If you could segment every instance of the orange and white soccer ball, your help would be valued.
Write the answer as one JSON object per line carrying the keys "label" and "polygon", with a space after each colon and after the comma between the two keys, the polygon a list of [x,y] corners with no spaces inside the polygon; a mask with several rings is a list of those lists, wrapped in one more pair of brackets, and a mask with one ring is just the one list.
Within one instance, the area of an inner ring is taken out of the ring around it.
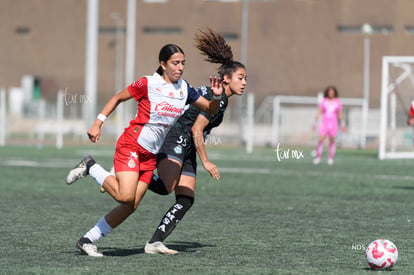
{"label": "orange and white soccer ball", "polygon": [[397,263],[398,257],[398,252],[397,248],[391,241],[384,239],[379,239],[374,241],[367,247],[365,255],[367,261],[369,266],[374,270],[384,270],[391,269]]}

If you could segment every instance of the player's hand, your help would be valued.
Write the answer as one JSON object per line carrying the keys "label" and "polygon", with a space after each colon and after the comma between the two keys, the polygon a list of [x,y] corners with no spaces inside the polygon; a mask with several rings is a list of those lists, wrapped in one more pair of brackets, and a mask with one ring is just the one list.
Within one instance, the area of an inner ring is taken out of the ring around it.
{"label": "player's hand", "polygon": [[315,132],[316,132],[317,128],[317,126],[315,122],[312,126],[312,131]]}
{"label": "player's hand", "polygon": [[343,133],[346,132],[346,125],[345,121],[342,120],[341,123],[341,130]]}
{"label": "player's hand", "polygon": [[204,168],[210,173],[211,177],[213,177],[213,178],[218,180],[220,177],[220,175],[216,166],[216,165],[208,161],[209,162],[203,163]]}
{"label": "player's hand", "polygon": [[210,77],[210,85],[212,92],[214,96],[219,96],[221,95],[223,90],[222,86],[222,82],[221,78],[214,77]]}
{"label": "player's hand", "polygon": [[101,135],[101,130],[100,126],[95,123],[90,127],[90,128],[87,133],[90,140],[94,143],[98,142],[99,139]]}

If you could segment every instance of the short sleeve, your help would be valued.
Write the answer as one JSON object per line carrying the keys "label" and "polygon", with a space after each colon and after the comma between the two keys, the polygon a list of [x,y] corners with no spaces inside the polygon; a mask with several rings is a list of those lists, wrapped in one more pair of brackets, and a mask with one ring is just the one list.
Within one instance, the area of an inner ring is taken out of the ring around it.
{"label": "short sleeve", "polygon": [[323,109],[324,101],[325,103],[325,98],[323,98],[320,102],[318,107],[319,109]]}
{"label": "short sleeve", "polygon": [[129,86],[128,85],[128,90],[131,95],[132,96],[133,96],[136,101],[140,101],[143,97],[147,97],[148,95],[148,80],[146,77],[142,77],[133,83]]}
{"label": "short sleeve", "polygon": [[190,104],[198,100],[200,96],[200,94],[187,82],[186,81],[188,88],[188,95],[186,104]]}

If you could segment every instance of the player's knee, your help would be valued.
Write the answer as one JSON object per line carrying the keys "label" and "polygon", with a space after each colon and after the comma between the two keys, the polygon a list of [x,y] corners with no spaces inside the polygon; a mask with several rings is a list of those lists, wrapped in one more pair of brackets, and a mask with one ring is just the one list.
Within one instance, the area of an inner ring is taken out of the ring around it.
{"label": "player's knee", "polygon": [[190,196],[184,195],[177,195],[176,198],[176,202],[184,206],[188,209],[191,208],[194,203],[195,198]]}
{"label": "player's knee", "polygon": [[115,196],[115,200],[120,203],[127,204],[131,204],[133,205],[135,198],[134,194],[117,194],[119,195]]}

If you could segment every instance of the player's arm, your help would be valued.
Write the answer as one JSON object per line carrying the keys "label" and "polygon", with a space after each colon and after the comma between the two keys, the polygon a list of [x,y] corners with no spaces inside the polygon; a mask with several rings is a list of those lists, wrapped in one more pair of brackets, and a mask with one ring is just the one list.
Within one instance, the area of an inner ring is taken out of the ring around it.
{"label": "player's arm", "polygon": [[97,142],[99,139],[101,135],[101,128],[105,119],[112,113],[121,102],[128,100],[132,98],[132,96],[128,90],[128,88],[125,88],[125,89],[115,95],[107,102],[98,116],[98,117],[90,128],[87,133],[89,138],[92,142]]}
{"label": "player's arm", "polygon": [[339,118],[341,128],[344,133],[345,131],[346,126],[345,122],[342,109],[341,108],[338,112],[338,120]]}
{"label": "player's arm", "polygon": [[212,77],[210,77],[210,85],[213,95],[213,99],[210,101],[205,98],[201,96],[195,101],[191,103],[193,106],[209,115],[212,115],[216,114],[219,110],[222,91],[222,83],[220,78]]}
{"label": "player's arm", "polygon": [[312,126],[312,130],[315,131],[316,131],[316,130],[318,126],[317,126],[319,119],[322,114],[322,109],[320,108],[319,107],[317,113],[315,117],[315,121],[313,125]]}
{"label": "player's arm", "polygon": [[209,120],[203,115],[199,114],[197,118],[192,127],[193,139],[198,156],[202,163],[204,168],[208,171],[213,178],[217,179],[221,178],[220,177],[219,173],[215,164],[211,163],[208,159],[208,158],[204,142],[203,131],[205,127],[209,124]]}
{"label": "player's arm", "polygon": [[319,120],[321,116],[323,111],[322,112],[322,108],[318,108],[318,110],[315,117],[315,121],[318,121]]}

